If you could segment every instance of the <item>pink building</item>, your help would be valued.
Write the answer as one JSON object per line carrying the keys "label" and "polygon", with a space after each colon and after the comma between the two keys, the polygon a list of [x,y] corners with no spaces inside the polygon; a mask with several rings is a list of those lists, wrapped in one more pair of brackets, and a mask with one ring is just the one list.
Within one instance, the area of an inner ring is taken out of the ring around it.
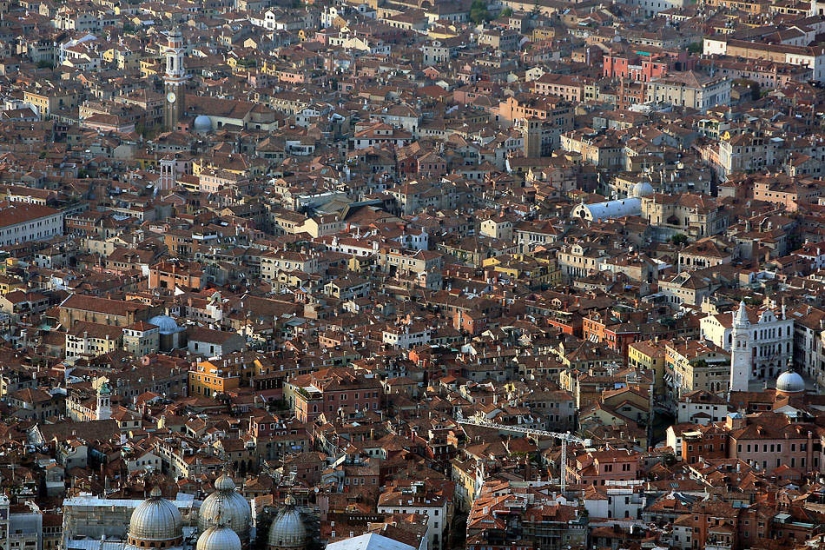
{"label": "pink building", "polygon": [[609,481],[632,481],[638,479],[640,455],[634,451],[618,449],[587,452],[576,457],[575,461],[568,461],[567,468],[567,478],[569,482],[580,484],[595,485],[604,485]]}
{"label": "pink building", "polygon": [[753,467],[766,472],[771,472],[776,469],[785,466],[802,471],[820,471],[821,463],[821,451],[814,448],[821,448],[817,425],[812,424],[791,422],[783,415],[772,413],[763,413],[758,416],[748,418],[738,415],[728,417],[727,425],[730,430],[729,456],[746,462]]}
{"label": "pink building", "polygon": [[383,396],[383,387],[377,378],[355,373],[350,369],[342,367],[333,367],[310,374],[297,376],[284,384],[285,397],[300,422],[311,422],[323,412],[327,417],[343,413],[347,414],[360,410],[379,410]]}

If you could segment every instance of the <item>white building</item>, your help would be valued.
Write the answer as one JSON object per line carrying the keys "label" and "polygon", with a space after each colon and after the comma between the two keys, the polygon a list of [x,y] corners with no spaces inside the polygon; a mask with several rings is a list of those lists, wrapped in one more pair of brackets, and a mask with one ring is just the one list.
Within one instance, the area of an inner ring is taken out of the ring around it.
{"label": "white building", "polygon": [[597,519],[603,518],[610,519],[633,519],[637,518],[647,502],[635,484],[613,486],[593,487],[592,492],[586,492],[582,502],[588,512],[589,517]]}
{"label": "white building", "polygon": [[574,208],[571,215],[580,218],[591,221],[596,221],[619,218],[630,216],[640,216],[642,211],[641,204],[641,198],[635,197],[622,199],[589,204],[581,203]]}
{"label": "white building", "polygon": [[411,486],[385,492],[380,495],[377,510],[381,514],[414,514],[427,517],[427,529],[426,538],[429,550],[440,550],[443,546],[443,534],[449,523],[452,512],[452,502],[438,492],[426,488],[424,482],[413,482]]}
{"label": "white building", "polygon": [[[368,533],[329,544],[325,547],[329,550],[416,550],[413,546],[388,538],[376,533]],[[423,544],[418,550],[426,550]]]}
{"label": "white building", "polygon": [[813,79],[820,82],[825,81],[825,52],[822,48],[809,46],[796,46],[781,44],[758,43],[742,40],[731,39],[727,36],[704,37],[703,41],[703,54],[707,56],[714,55],[726,55],[742,57],[750,59],[771,59],[775,61],[781,61],[784,56],[784,62],[793,65],[806,67],[811,70]]}
{"label": "white building", "polygon": [[0,496],[0,544],[4,549],[8,548],[9,530],[9,518],[10,502],[8,497],[4,494]]}
{"label": "white building", "polygon": [[332,27],[335,21],[340,17],[346,16],[347,8],[346,4],[341,6],[335,6],[325,7],[320,15],[321,27],[325,29]]}
{"label": "white building", "polygon": [[0,206],[0,246],[21,243],[29,241],[49,239],[63,234],[63,213],[59,211],[45,206],[15,202],[16,203],[6,203]]}
{"label": "white building", "polygon": [[426,326],[414,324],[411,328],[409,325],[397,326],[388,326],[382,332],[382,342],[401,349],[408,349],[419,346],[428,344],[430,340],[430,331]]}
{"label": "white building", "polygon": [[706,425],[712,422],[719,422],[725,420],[728,413],[728,408],[727,401],[716,395],[706,391],[698,390],[681,396],[677,408],[677,424],[685,423]]}
{"label": "white building", "polygon": [[725,76],[708,77],[692,71],[682,73],[675,73],[650,81],[646,89],[646,102],[664,102],[672,105],[692,108],[704,112],[713,107],[728,105],[731,98],[732,81]]}
{"label": "white building", "polygon": [[[806,241],[802,247],[792,253],[794,255],[804,260],[810,267],[811,271],[817,271],[825,268],[825,242],[811,243]],[[823,204],[823,198],[819,198],[819,205]]]}
{"label": "white building", "polygon": [[65,341],[65,359],[73,363],[78,358],[96,357],[103,354],[111,352],[121,347],[123,329],[115,326],[80,321],[70,330],[66,332]]}
{"label": "white building", "polygon": [[158,472],[162,471],[162,461],[160,457],[152,451],[141,453],[126,455],[127,468],[130,474],[139,471]]}
{"label": "white building", "polygon": [[0,498],[0,543],[4,550],[43,550],[43,514],[39,507],[32,501],[26,501],[24,506],[15,506],[13,510],[7,497],[3,494]]}

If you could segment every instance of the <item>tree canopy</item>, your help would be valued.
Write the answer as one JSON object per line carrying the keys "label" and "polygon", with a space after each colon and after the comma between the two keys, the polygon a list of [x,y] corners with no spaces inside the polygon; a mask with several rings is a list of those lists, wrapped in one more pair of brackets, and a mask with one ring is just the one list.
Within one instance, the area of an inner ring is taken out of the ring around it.
{"label": "tree canopy", "polygon": [[472,4],[471,4],[469,16],[472,22],[476,24],[491,20],[491,16],[487,7],[487,3],[482,0],[473,0]]}

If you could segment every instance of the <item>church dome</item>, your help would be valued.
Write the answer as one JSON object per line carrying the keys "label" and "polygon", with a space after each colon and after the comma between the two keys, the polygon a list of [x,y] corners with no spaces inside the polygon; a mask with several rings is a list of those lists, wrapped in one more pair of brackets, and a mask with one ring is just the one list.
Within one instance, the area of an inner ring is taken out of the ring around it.
{"label": "church dome", "polygon": [[176,505],[163,498],[159,488],[155,486],[148,499],[135,508],[131,516],[128,535],[130,544],[139,548],[148,546],[158,548],[171,546],[182,541],[183,533],[183,523],[181,514]]}
{"label": "church dome", "polygon": [[241,550],[242,546],[241,539],[230,527],[223,525],[210,527],[199,536],[195,550]]}
{"label": "church dome", "polygon": [[646,181],[640,181],[633,186],[630,193],[630,197],[639,198],[646,197],[652,195],[655,191],[650,182]]}
{"label": "church dome", "polygon": [[202,114],[196,117],[193,123],[193,128],[195,132],[208,132],[212,130],[212,123],[211,119],[207,116]]}
{"label": "church dome", "polygon": [[291,549],[299,549],[305,547],[307,535],[303,520],[299,512],[295,507],[295,501],[292,496],[288,496],[286,500],[286,505],[278,514],[272,524],[269,533],[268,541],[270,550]]}
{"label": "church dome", "polygon": [[235,484],[231,478],[224,474],[215,481],[215,491],[206,498],[201,506],[199,514],[199,530],[204,533],[211,527],[218,525],[219,521],[236,532],[242,540],[248,541],[251,521],[251,510],[249,502],[239,493],[235,489]]}
{"label": "church dome", "polygon": [[165,315],[157,315],[149,320],[150,323],[159,327],[160,334],[173,334],[181,331],[181,329],[172,317]]}
{"label": "church dome", "polygon": [[805,382],[801,375],[791,370],[782,373],[777,379],[776,386],[777,391],[785,393],[797,393],[805,391]]}
{"label": "church dome", "polygon": [[217,491],[234,491],[236,487],[234,482],[231,477],[227,476],[226,474],[222,474],[215,482],[214,486]]}

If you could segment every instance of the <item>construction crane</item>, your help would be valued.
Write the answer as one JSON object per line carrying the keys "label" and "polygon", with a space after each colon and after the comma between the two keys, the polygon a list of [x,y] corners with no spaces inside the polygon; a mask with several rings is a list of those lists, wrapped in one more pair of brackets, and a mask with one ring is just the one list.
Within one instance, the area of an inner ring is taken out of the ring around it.
{"label": "construction crane", "polygon": [[566,487],[567,449],[568,443],[577,443],[589,448],[593,442],[589,439],[584,439],[574,435],[569,432],[562,433],[518,426],[514,426],[497,423],[483,417],[476,416],[464,419],[462,412],[458,410],[456,416],[456,423],[472,425],[523,434],[527,437],[534,436],[539,436],[550,437],[561,440],[561,451],[560,486],[561,494],[565,495]]}

